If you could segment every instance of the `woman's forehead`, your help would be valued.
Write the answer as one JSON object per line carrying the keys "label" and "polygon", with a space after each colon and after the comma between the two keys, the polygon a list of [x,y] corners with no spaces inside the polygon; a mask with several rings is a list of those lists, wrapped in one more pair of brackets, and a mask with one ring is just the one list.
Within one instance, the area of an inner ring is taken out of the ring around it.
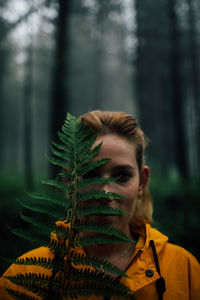
{"label": "woman's forehead", "polygon": [[106,134],[108,135],[100,136],[98,137],[93,146],[93,147],[97,145],[102,142],[102,144],[99,152],[96,157],[102,157],[111,158],[116,160],[116,159],[123,164],[125,164],[136,161],[135,160],[135,144],[131,143],[124,138],[115,134]]}

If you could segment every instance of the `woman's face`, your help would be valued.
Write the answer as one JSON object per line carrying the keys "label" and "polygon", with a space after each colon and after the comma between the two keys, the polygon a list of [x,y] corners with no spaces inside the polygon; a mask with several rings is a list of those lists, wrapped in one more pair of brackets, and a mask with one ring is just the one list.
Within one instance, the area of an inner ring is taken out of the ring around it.
{"label": "woman's face", "polygon": [[99,189],[104,191],[117,193],[125,197],[122,199],[100,199],[92,200],[93,205],[95,200],[97,205],[106,205],[114,208],[118,208],[130,213],[130,214],[112,216],[108,215],[93,215],[89,217],[90,220],[96,222],[102,222],[113,225],[123,231],[126,235],[131,236],[129,225],[130,221],[135,210],[137,197],[141,196],[148,179],[149,174],[149,170],[147,166],[144,166],[140,174],[136,160],[134,144],[129,142],[125,139],[115,134],[108,134],[97,138],[94,146],[103,141],[102,145],[99,152],[93,160],[98,160],[104,158],[112,158],[107,164],[97,168],[91,172],[90,176],[95,177],[116,177],[121,176],[119,180],[117,181],[104,184],[91,185],[88,189]]}

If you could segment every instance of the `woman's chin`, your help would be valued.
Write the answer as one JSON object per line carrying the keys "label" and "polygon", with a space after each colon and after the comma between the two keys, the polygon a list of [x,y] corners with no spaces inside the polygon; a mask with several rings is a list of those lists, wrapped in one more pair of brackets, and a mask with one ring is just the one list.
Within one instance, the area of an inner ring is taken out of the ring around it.
{"label": "woman's chin", "polygon": [[115,223],[117,216],[115,215],[98,214],[93,214],[93,215],[88,216],[88,220],[93,222],[106,223]]}

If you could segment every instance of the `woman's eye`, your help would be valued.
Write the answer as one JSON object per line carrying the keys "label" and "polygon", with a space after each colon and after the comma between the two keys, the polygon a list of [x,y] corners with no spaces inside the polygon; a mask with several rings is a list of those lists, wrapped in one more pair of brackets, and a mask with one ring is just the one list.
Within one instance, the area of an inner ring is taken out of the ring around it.
{"label": "woman's eye", "polygon": [[128,182],[131,178],[132,176],[132,174],[128,173],[124,173],[117,175],[121,177],[117,180],[117,182],[124,183]]}
{"label": "woman's eye", "polygon": [[81,177],[84,179],[87,179],[97,177],[97,173],[95,171],[91,171]]}

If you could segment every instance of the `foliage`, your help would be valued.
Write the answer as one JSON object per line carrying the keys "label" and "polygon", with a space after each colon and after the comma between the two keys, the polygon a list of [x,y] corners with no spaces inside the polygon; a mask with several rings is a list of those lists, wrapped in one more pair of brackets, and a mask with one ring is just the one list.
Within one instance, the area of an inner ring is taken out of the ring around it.
{"label": "foliage", "polygon": [[[102,204],[101,206],[97,205],[88,204],[88,200],[92,199],[113,197],[118,198],[122,196],[112,193],[108,193],[95,189],[88,191],[87,187],[91,185],[117,180],[119,178],[89,178],[89,172],[95,168],[107,163],[111,159],[92,160],[99,151],[101,144],[92,147],[96,139],[93,131],[85,128],[81,122],[69,114],[68,115],[61,132],[58,133],[59,138],[62,143],[53,143],[52,150],[54,157],[47,157],[50,162],[62,168],[56,179],[46,180],[41,181],[46,185],[51,187],[49,193],[27,193],[27,197],[19,202],[25,207],[33,211],[48,215],[51,219],[48,223],[42,218],[38,219],[25,215],[21,211],[21,218],[33,226],[32,230],[28,232],[20,229],[11,229],[11,231],[21,237],[50,249],[54,254],[54,258],[19,258],[14,263],[20,265],[25,265],[40,266],[44,269],[52,270],[50,276],[45,273],[31,273],[19,274],[7,277],[10,281],[32,292],[43,299],[67,299],[90,295],[103,296],[116,296],[123,299],[133,299],[133,294],[128,288],[115,280],[110,274],[116,274],[119,276],[127,276],[121,270],[107,261],[87,254],[79,255],[75,252],[76,249],[83,246],[96,244],[134,242],[117,229],[112,226],[93,223],[86,220],[89,215],[94,214],[123,214],[128,213],[118,209],[110,208]],[[13,290],[7,290],[17,299],[32,299],[29,296]]]}

